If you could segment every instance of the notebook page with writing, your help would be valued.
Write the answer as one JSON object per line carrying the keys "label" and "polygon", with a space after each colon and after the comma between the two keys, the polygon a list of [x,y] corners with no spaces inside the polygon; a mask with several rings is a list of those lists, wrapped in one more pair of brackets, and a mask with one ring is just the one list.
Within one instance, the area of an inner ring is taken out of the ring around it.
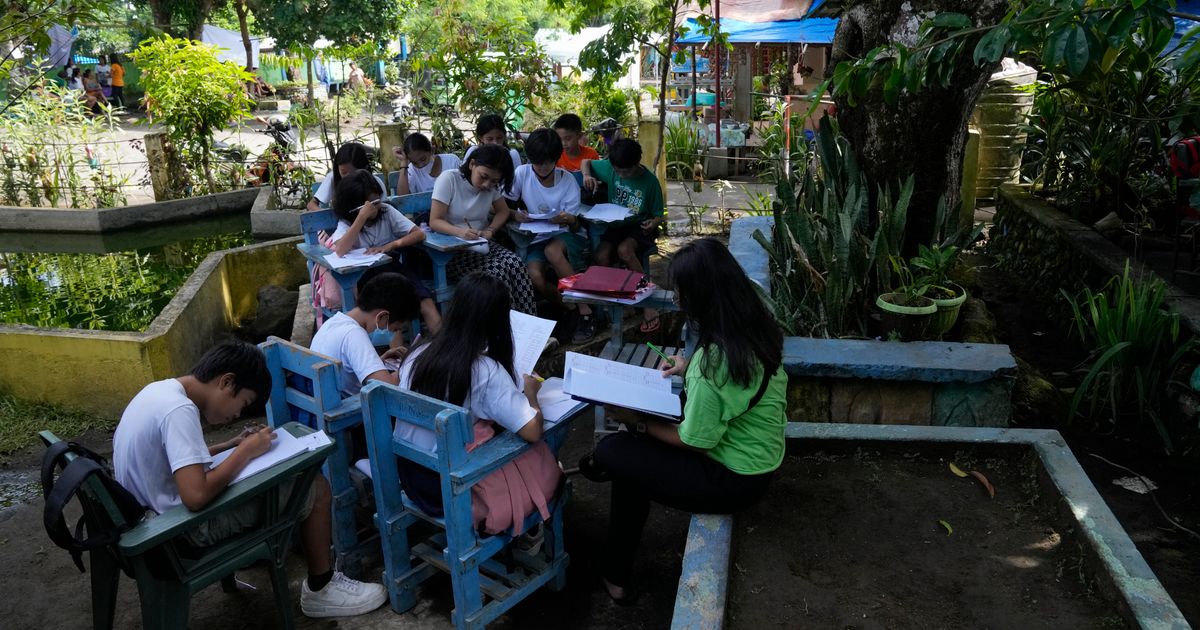
{"label": "notebook page with writing", "polygon": [[573,353],[567,353],[563,391],[577,398],[624,407],[677,419],[682,413],[680,397],[672,393],[671,379],[662,377],[659,371]]}
{"label": "notebook page with writing", "polygon": [[556,377],[545,380],[538,392],[538,400],[546,425],[556,424],[565,417],[585,406],[587,404],[576,400],[564,391],[564,383],[562,379]]}
{"label": "notebook page with writing", "polygon": [[552,333],[555,325],[555,321],[540,318],[516,311],[510,310],[510,322],[513,335],[514,349],[513,366],[519,376],[533,373],[537,362],[545,348],[546,344]]}
{"label": "notebook page with writing", "polygon": [[[276,464],[322,445],[309,439],[293,437],[288,431],[278,429],[275,433],[275,438],[267,452],[251,460],[234,479],[230,481],[230,485],[237,483]],[[212,468],[216,467],[227,459],[236,450],[232,448],[221,452],[213,457]]]}

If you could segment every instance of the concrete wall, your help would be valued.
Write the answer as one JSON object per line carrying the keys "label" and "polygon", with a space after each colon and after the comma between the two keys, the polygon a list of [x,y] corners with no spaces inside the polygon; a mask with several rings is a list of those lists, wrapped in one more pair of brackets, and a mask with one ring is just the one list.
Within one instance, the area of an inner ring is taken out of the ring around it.
{"label": "concrete wall", "polygon": [[208,347],[241,320],[254,316],[257,307],[256,294],[261,285],[277,284],[292,288],[307,281],[306,266],[294,245],[301,239],[292,238],[210,253],[145,333],[108,332],[41,328],[26,326],[0,326],[0,390],[24,399],[43,401],[82,409],[109,417],[118,417],[130,398],[146,383],[185,372]]}
{"label": "concrete wall", "polygon": [[250,188],[228,192],[186,199],[114,208],[94,209],[31,208],[0,206],[0,231],[53,231],[73,233],[92,233],[148,226],[231,213],[248,211],[260,194],[269,190],[262,188]]}

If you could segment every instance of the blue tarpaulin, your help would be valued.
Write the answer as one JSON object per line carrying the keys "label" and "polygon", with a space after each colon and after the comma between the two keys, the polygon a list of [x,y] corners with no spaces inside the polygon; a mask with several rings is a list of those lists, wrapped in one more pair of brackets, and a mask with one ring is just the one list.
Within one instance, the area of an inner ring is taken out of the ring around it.
{"label": "blue tarpaulin", "polygon": [[[1183,36],[1189,31],[1200,25],[1200,22],[1198,22],[1179,17],[1175,17],[1175,34],[1166,49],[1168,51],[1175,49],[1180,43]],[[1176,5],[1176,12],[1192,15],[1200,15],[1200,0],[1179,0]],[[1195,39],[1195,34],[1189,39]]]}
{"label": "blue tarpaulin", "polygon": [[[727,36],[730,43],[802,43],[825,44],[831,43],[839,20],[832,18],[807,18],[798,20],[785,20],[755,23],[729,19],[721,19],[721,32]],[[675,42],[681,45],[701,44],[709,42],[710,37],[701,32],[693,19],[688,19],[685,23],[685,35]]]}

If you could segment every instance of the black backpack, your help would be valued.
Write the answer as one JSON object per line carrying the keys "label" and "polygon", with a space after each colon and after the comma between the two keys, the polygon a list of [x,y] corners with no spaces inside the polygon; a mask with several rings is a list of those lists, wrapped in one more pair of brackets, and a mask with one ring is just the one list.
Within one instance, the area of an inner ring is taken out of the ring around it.
{"label": "black backpack", "polygon": [[[113,478],[111,467],[103,457],[78,443],[60,441],[49,445],[42,461],[41,478],[43,494],[45,500],[43,518],[46,532],[56,545],[69,551],[74,562],[81,572],[85,571],[82,559],[83,552],[115,544],[123,533],[138,524],[147,512],[147,508]],[[65,521],[62,509],[78,494],[83,511],[72,533]],[[85,484],[93,475],[108,497],[94,496]],[[105,498],[110,499],[120,517],[118,523],[105,505]],[[55,480],[54,473],[56,467],[62,471]]]}

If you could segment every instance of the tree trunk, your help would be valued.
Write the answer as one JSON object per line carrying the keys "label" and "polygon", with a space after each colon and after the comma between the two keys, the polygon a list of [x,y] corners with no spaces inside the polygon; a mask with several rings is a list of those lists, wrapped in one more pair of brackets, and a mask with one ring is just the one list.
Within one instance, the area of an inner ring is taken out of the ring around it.
{"label": "tree trunk", "polygon": [[313,53],[309,52],[306,59],[306,71],[307,87],[308,105],[311,107],[316,107],[314,91],[313,72]]}
{"label": "tree trunk", "polygon": [[171,14],[170,7],[165,4],[164,0],[148,0],[149,5],[154,23],[154,25],[166,32],[173,35],[177,34],[171,22]]}
{"label": "tree trunk", "polygon": [[666,97],[668,78],[670,74],[672,57],[672,51],[676,38],[676,31],[674,27],[676,23],[681,3],[677,0],[672,3],[670,25],[665,42],[665,52],[662,56],[662,67],[660,79],[659,102],[658,149],[653,163],[655,175],[657,173],[665,151],[665,144],[664,140],[666,117]]}
{"label": "tree trunk", "polygon": [[247,14],[248,16],[248,8],[245,0],[235,0],[235,9],[237,14],[240,31],[246,55],[246,70],[251,71],[255,65],[253,59],[253,47],[248,27]]}
{"label": "tree trunk", "polygon": [[[874,88],[852,108],[843,96],[835,96],[841,132],[849,139],[871,188],[890,184],[893,195],[902,180],[913,174],[916,183],[908,212],[904,252],[914,254],[917,244],[931,242],[939,198],[952,210],[960,205],[963,160],[968,121],[976,101],[996,65],[975,66],[971,54],[979,37],[967,38],[948,87],[937,85],[922,86],[915,94],[903,92],[895,104],[886,104],[880,89]],[[1006,0],[909,0],[901,4],[892,0],[864,0],[843,11],[833,42],[831,60],[825,76],[831,76],[838,62],[862,57],[867,51],[890,42],[913,45],[920,23],[940,12],[957,12],[969,16],[977,26],[998,23],[1010,5]],[[878,200],[872,199],[872,215]]]}

